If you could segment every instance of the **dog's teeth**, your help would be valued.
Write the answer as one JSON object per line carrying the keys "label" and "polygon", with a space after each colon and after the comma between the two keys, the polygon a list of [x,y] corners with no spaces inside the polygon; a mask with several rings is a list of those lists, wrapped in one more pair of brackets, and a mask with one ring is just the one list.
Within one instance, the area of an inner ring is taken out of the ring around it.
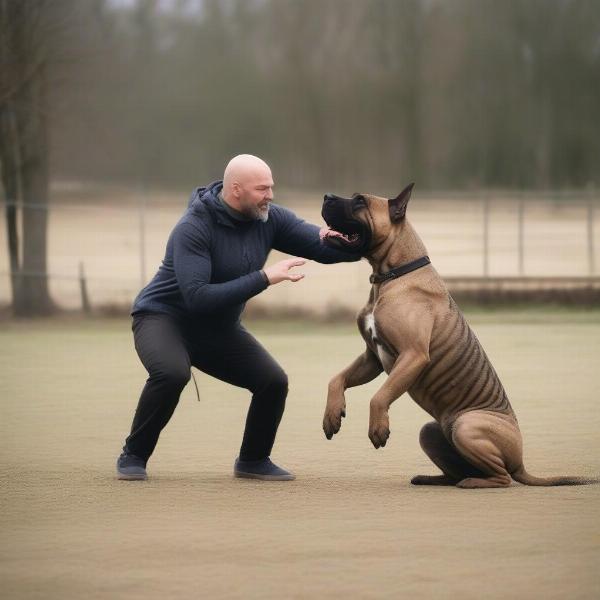
{"label": "dog's teeth", "polygon": [[343,240],[348,243],[353,243],[359,239],[359,235],[355,233],[351,234],[344,234],[340,232],[333,229],[329,229],[321,234],[323,238],[334,237],[339,238]]}

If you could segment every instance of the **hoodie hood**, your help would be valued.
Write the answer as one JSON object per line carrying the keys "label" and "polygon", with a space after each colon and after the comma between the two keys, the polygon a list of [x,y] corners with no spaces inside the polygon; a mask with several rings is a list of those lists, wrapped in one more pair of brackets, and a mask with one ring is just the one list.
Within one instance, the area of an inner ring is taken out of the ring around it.
{"label": "hoodie hood", "polygon": [[194,190],[189,201],[188,208],[196,208],[199,204],[209,201],[214,205],[218,200],[217,196],[223,187],[223,181],[218,180],[205,187],[199,187]]}
{"label": "hoodie hood", "polygon": [[195,189],[190,199],[188,207],[194,214],[201,214],[207,210],[211,213],[216,220],[216,222],[229,227],[247,226],[247,225],[255,222],[251,221],[240,221],[230,216],[218,197],[223,187],[223,182],[218,180],[205,187],[200,187]]}

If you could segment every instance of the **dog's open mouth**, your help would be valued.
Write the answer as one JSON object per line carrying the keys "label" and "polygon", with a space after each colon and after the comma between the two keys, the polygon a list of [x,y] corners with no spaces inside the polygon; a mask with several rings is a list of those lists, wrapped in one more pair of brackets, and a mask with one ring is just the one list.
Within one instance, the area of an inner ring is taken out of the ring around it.
{"label": "dog's open mouth", "polygon": [[320,234],[321,240],[332,245],[338,245],[346,246],[351,248],[361,246],[361,239],[360,234],[355,232],[346,234],[330,228],[326,228],[321,230]]}

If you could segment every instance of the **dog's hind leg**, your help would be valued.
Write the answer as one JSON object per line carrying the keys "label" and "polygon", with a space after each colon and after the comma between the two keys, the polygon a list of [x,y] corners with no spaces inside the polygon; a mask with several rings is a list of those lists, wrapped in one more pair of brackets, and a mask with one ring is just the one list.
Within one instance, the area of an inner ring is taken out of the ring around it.
{"label": "dog's hind leg", "polygon": [[421,447],[434,464],[442,471],[443,475],[418,475],[412,478],[411,483],[415,485],[455,485],[466,478],[475,478],[484,477],[483,473],[465,460],[445,437],[441,427],[435,420],[424,425],[420,433],[419,440]]}
{"label": "dog's hind leg", "polygon": [[481,470],[483,475],[479,477],[467,477],[458,482],[457,486],[463,488],[477,488],[506,487],[511,484],[511,474],[522,461],[522,445],[521,436],[516,422],[513,417],[488,411],[472,411],[463,414],[455,422],[452,431],[452,442],[465,459]]}

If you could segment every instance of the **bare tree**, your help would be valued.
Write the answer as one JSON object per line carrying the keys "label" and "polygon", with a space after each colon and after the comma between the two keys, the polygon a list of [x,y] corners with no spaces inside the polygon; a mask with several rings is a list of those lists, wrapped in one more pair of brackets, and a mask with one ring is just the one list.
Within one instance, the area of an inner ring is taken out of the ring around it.
{"label": "bare tree", "polygon": [[[0,135],[0,161],[2,169],[2,180],[6,201],[8,238],[14,313],[21,316],[50,314],[54,307],[48,289],[46,251],[48,190],[47,85],[47,72],[49,56],[49,39],[53,34],[53,23],[49,16],[49,2],[42,0],[0,0]],[[19,223],[21,232],[19,239]]]}

